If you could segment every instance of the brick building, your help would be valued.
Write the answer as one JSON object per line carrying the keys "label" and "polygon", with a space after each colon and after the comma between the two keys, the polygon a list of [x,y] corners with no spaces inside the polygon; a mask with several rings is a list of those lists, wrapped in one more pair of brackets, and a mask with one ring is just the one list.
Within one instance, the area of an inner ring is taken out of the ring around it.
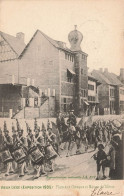
{"label": "brick building", "polygon": [[18,117],[42,117],[55,116],[57,111],[61,110],[66,113],[70,109],[70,105],[73,105],[76,114],[86,113],[88,105],[87,103],[88,99],[88,82],[87,59],[87,54],[81,50],[80,46],[83,36],[76,28],[69,33],[68,37],[71,47],[67,48],[64,42],[54,40],[49,37],[45,34],[39,30],[37,30],[27,45],[24,44],[24,33],[18,33],[16,37],[8,35],[4,33],[0,32],[0,50],[2,54],[2,57],[0,57],[0,69],[2,70],[0,76],[0,108],[1,116],[3,113],[8,115],[9,110],[12,109],[12,113]]}
{"label": "brick building", "polygon": [[93,114],[98,115],[99,113],[99,106],[98,91],[98,87],[101,83],[95,78],[90,74],[92,73],[88,73],[88,105],[89,103],[88,111],[88,115],[92,114],[90,113],[95,113]]}
{"label": "brick building", "polygon": [[[108,72],[108,70],[107,68],[103,70],[101,67],[99,70],[94,70],[93,69],[92,74],[99,82],[100,80],[101,84],[98,88],[99,104],[99,113],[103,115],[104,114],[119,114],[124,113],[124,84],[120,81],[120,77],[113,73]],[[122,70],[121,68],[120,73]]]}

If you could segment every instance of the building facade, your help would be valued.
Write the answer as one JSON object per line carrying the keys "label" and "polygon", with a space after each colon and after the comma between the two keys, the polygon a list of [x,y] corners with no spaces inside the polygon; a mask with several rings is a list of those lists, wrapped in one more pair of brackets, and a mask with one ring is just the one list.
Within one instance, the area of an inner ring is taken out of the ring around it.
{"label": "building facade", "polygon": [[[39,30],[37,30],[27,45],[24,44],[24,33],[17,34],[17,37],[10,36],[5,34],[1,32],[1,38],[4,43],[8,48],[3,50],[3,46],[0,44],[0,48],[3,53],[2,55],[8,57],[0,59],[0,67],[2,71],[0,75],[0,95],[1,93],[0,102],[0,106],[1,117],[4,113],[8,114],[9,110],[17,117],[21,116],[22,117],[28,116],[27,113],[32,114],[32,108],[37,107],[33,113],[37,113],[37,117],[46,117],[55,116],[57,111],[61,110],[62,112],[67,113],[72,105],[76,115],[78,115],[86,113],[88,105],[87,106],[88,96],[88,82],[87,59],[88,55],[82,51],[80,46],[83,36],[76,28],[69,33],[68,37],[71,47],[67,48],[64,42],[54,40],[49,37],[45,34]],[[45,105],[47,101],[47,110],[43,116]],[[21,46],[23,41],[23,47]],[[10,51],[11,55],[8,55]]]}
{"label": "building facade", "polygon": [[120,114],[124,113],[124,105],[123,107],[124,102],[124,98],[123,94],[124,86],[122,82],[121,82],[119,77],[116,75],[112,73],[108,72],[108,71],[106,68],[104,71],[101,69],[99,70],[94,70],[93,69],[92,74],[99,82],[100,80],[101,84],[98,88],[98,92],[99,106],[99,114],[103,115],[106,114]]}
{"label": "building facade", "polygon": [[93,113],[94,115],[98,115],[99,113],[99,106],[98,91],[98,87],[101,83],[96,79],[89,73],[88,74],[88,105],[89,103],[88,110],[88,115],[92,114]]}

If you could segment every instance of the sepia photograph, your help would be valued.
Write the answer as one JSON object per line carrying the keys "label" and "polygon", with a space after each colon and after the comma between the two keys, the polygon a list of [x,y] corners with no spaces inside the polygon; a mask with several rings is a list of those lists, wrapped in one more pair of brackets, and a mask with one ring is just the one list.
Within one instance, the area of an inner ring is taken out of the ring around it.
{"label": "sepia photograph", "polygon": [[[4,181],[32,181],[45,182],[54,180],[54,184],[58,180],[66,181],[77,180],[95,181],[106,182],[124,179],[123,165],[124,133],[124,62],[123,58],[124,44],[124,1],[120,0],[84,1],[85,0],[75,1],[43,1],[25,0],[27,1],[1,0],[0,3],[0,184]],[[101,189],[98,193],[96,190],[89,196],[102,195],[117,195],[109,192],[104,194]],[[60,189],[59,184],[56,188]]]}

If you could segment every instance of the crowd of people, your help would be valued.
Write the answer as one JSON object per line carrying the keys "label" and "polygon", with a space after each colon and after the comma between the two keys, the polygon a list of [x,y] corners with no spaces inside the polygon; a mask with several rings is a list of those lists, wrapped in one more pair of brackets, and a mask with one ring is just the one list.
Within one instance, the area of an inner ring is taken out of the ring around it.
{"label": "crowd of people", "polygon": [[23,177],[27,172],[28,174],[28,167],[29,165],[33,166],[34,170],[36,174],[33,179],[38,179],[41,175],[46,175],[45,169],[46,163],[49,167],[49,172],[53,172],[54,170],[54,159],[58,156],[57,152],[56,139],[56,135],[52,132],[52,128],[51,127],[47,127],[47,131],[43,125],[42,130],[37,126],[37,122],[35,125],[34,130],[31,129],[27,123],[26,122],[27,130],[27,134],[28,135],[24,136],[23,131],[20,127],[18,120],[17,121],[17,128],[16,130],[13,124],[12,127],[12,138],[10,135],[6,125],[6,122],[4,120],[4,126],[3,133],[1,129],[0,132],[0,146],[1,160],[4,166],[6,166],[6,171],[5,176],[9,176],[10,174],[15,173],[14,169],[18,169],[19,175],[19,177]]}
{"label": "crowd of people", "polygon": [[69,142],[67,156],[69,156],[69,153],[71,149],[71,144],[72,146],[74,141],[75,142],[77,147],[77,149],[76,153],[79,154],[81,149],[82,143],[86,153],[90,147],[91,148],[95,151],[97,151],[92,157],[96,160],[97,168],[97,178],[95,179],[99,180],[100,178],[100,171],[102,167],[103,176],[102,179],[106,179],[105,172],[105,170],[108,166],[109,170],[109,179],[123,179],[123,148],[124,126],[122,122],[120,121],[109,120],[99,119],[92,123],[92,125],[88,126],[88,125],[84,123],[83,126],[79,125],[76,121],[76,117],[74,115],[72,111],[67,122],[69,124],[67,134],[66,131],[64,119],[60,113],[60,115],[57,120],[58,128],[61,134],[62,131],[64,137],[64,133],[66,133],[64,138],[62,142]]}
{"label": "crowd of people", "polygon": [[35,119],[34,127],[33,131],[26,121],[27,133],[25,137],[24,130],[21,129],[20,125],[18,120],[16,120],[17,128],[12,123],[12,135],[11,137],[5,120],[3,129],[4,130],[0,129],[0,157],[2,164],[1,164],[6,170],[5,176],[8,176],[13,173],[17,170],[19,174],[19,177],[23,177],[28,171],[29,166],[33,167],[35,174],[34,179],[36,179],[43,175],[46,175],[46,171],[49,172],[54,172],[54,168],[55,160],[57,157],[61,156],[61,152],[65,150],[65,146],[67,145],[66,157],[70,156],[71,151],[74,145],[76,145],[76,154],[80,154],[83,146],[83,152],[87,152],[90,148],[96,152],[92,156],[96,162],[97,166],[97,178],[95,179],[100,179],[100,171],[102,167],[103,179],[106,179],[105,172],[106,167],[110,168],[109,169],[109,175],[110,179],[123,179],[123,142],[122,125],[119,121],[120,126],[116,126],[113,122],[114,121],[97,120],[89,126],[84,123],[77,123],[77,119],[72,110],[69,115],[67,122],[60,111],[56,119],[56,125],[58,132],[55,132],[51,126],[48,119],[47,127],[46,129],[43,123],[41,130],[37,124],[37,120]]}

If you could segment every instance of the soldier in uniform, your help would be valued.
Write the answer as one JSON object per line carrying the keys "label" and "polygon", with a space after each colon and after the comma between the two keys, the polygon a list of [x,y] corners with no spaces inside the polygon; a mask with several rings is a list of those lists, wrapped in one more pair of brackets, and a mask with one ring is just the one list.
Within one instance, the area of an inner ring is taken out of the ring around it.
{"label": "soldier in uniform", "polygon": [[[37,128],[33,131],[35,131],[35,135],[34,139],[35,143],[36,144],[38,148],[45,157],[45,151],[44,147],[45,147],[44,137],[41,135],[40,134],[40,129]],[[44,166],[45,162],[44,164],[44,159],[42,160],[37,164],[34,165],[36,165],[36,169],[37,173],[36,174],[35,179],[39,178],[41,175],[46,175],[45,169]]]}
{"label": "soldier in uniform", "polygon": [[65,121],[65,120],[60,110],[59,112],[56,120],[56,124],[59,131],[59,135],[60,133],[62,136],[64,127]]}
{"label": "soldier in uniform", "polygon": [[58,150],[58,146],[56,140],[56,135],[52,132],[52,128],[50,127],[48,127],[46,134],[46,149],[48,146],[52,146],[52,148],[50,152],[49,153],[48,155],[47,153],[47,149],[46,152],[46,156],[48,160],[48,162],[50,166],[50,171],[48,172],[53,172],[54,171],[54,167],[55,159],[57,156]]}
{"label": "soldier in uniform", "polygon": [[[15,160],[15,162],[17,165],[20,171],[18,172],[20,172],[19,177],[23,177],[25,174],[26,173],[27,173],[26,161],[27,149],[26,139],[27,138],[23,137],[23,130],[19,129],[21,130],[15,130],[13,127],[12,129],[12,134],[13,132],[12,138],[13,136],[13,141],[12,154]],[[20,151],[21,150],[23,151]],[[24,157],[21,157],[22,156]]]}
{"label": "soldier in uniform", "polygon": [[[0,127],[0,156],[1,155],[3,151],[4,147],[4,137],[1,129]],[[2,161],[1,156],[0,157],[0,173],[1,173],[3,166],[3,165]]]}
{"label": "soldier in uniform", "polygon": [[[7,150],[11,153],[12,151],[12,139],[9,134],[9,131],[6,129],[4,129],[4,151]],[[6,162],[7,164],[7,170],[5,176],[9,176],[10,173],[14,173],[13,167],[12,164],[13,158],[12,157]]]}
{"label": "soldier in uniform", "polygon": [[[18,130],[18,139],[21,147],[26,155],[27,155],[28,146],[27,145],[27,140],[23,135],[23,130],[21,129],[22,130]],[[25,158],[25,160],[21,165],[21,173],[19,177],[20,177],[24,176],[25,173],[28,173],[27,169],[26,160]]]}
{"label": "soldier in uniform", "polygon": [[70,154],[70,150],[71,151],[75,144],[76,138],[76,130],[73,124],[73,123],[70,122],[70,125],[68,130],[69,132],[69,140],[68,151],[66,156],[67,158]]}
{"label": "soldier in uniform", "polygon": [[69,117],[67,121],[67,124],[71,125],[70,124],[74,126],[76,126],[77,122],[76,117],[73,112],[74,112],[74,110],[70,110]]}
{"label": "soldier in uniform", "polygon": [[[34,142],[34,136],[31,129],[29,128],[31,127],[27,127],[27,134],[28,132],[27,137],[27,141],[28,151],[32,146],[33,148]],[[28,165],[31,166],[32,164],[30,155],[28,153]]]}

